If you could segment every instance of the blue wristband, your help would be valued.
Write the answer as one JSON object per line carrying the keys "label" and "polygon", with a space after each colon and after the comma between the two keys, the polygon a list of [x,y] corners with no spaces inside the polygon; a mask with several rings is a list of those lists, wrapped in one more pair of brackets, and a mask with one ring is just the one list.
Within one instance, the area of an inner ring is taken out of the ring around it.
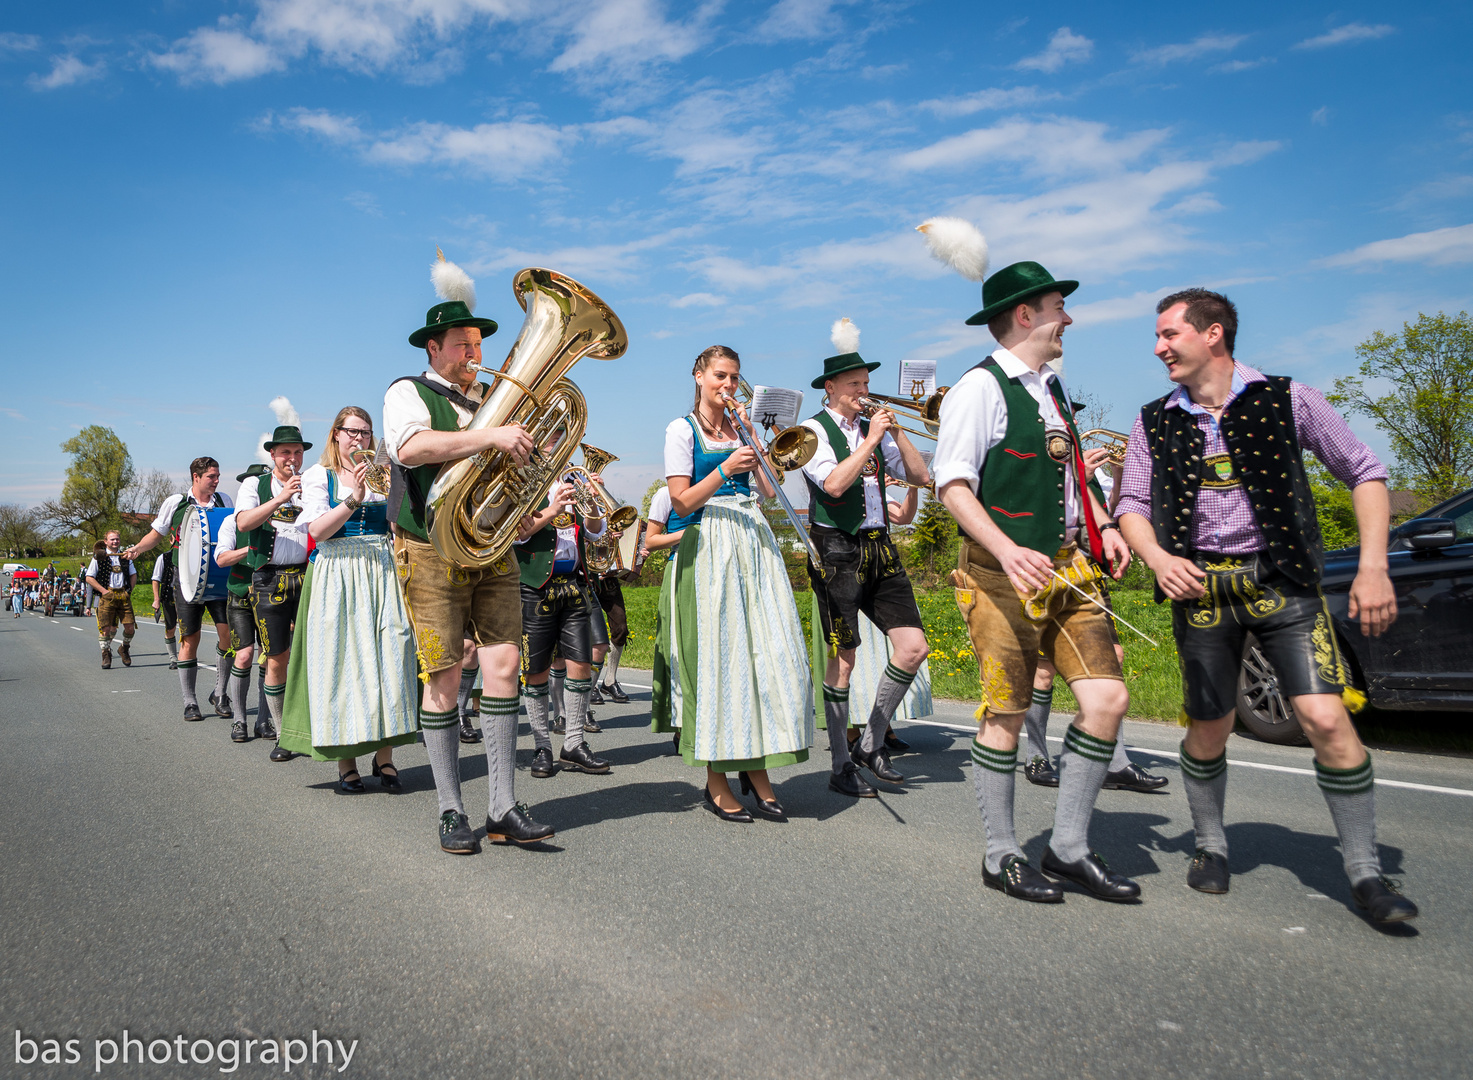
{"label": "blue wristband", "polygon": [[718,464],[717,470],[718,474],[724,482],[730,482],[730,479],[724,471],[724,464]]}

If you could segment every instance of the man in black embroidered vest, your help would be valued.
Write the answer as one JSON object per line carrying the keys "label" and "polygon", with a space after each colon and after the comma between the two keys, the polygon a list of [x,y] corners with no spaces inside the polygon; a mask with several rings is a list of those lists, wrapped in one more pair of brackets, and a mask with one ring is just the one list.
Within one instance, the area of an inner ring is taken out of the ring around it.
{"label": "man in black embroidered vest", "polygon": [[131,642],[136,630],[135,617],[131,602],[131,592],[138,578],[133,562],[120,552],[120,534],[116,529],[106,533],[103,553],[92,560],[87,569],[87,579],[99,596],[96,615],[102,654],[101,665],[105,670],[111,667],[111,645],[121,621],[124,635],[119,654],[125,667],[131,666]]}
{"label": "man in black embroidered vest", "polygon": [[386,391],[383,417],[388,451],[395,466],[387,513],[395,534],[395,557],[415,635],[424,689],[420,722],[439,798],[441,848],[451,854],[475,854],[482,848],[466,816],[461,798],[457,693],[466,638],[476,643],[483,677],[482,722],[490,791],[486,838],[499,842],[534,843],[552,836],[553,828],[533,822],[516,804],[514,796],[515,746],[519,708],[518,675],[521,610],[515,559],[509,555],[493,566],[470,570],[445,562],[429,542],[426,497],[442,464],[494,449],[505,453],[520,466],[528,463],[534,445],[520,424],[466,430],[490,389],[475,378],[482,359],[481,342],[498,328],[495,321],[474,316],[474,286],[468,275],[442,257],[430,274],[443,301],[428,310],[424,326],[409,335],[410,345],[426,352],[430,368],[421,375],[397,380]]}
{"label": "man in black embroidered vest", "polygon": [[998,270],[983,283],[984,308],[967,322],[986,325],[1002,347],[961,377],[942,402],[937,449],[932,464],[939,496],[964,532],[953,583],[979,666],[982,691],[980,730],[972,745],[974,787],[988,837],[982,875],[985,885],[1026,901],[1060,902],[1063,892],[1027,863],[1014,831],[1013,806],[1018,743],[1040,653],[1050,659],[1081,706],[1065,735],[1053,832],[1041,866],[1051,876],[1073,882],[1101,900],[1130,901],[1139,896],[1138,884],[1110,870],[1089,845],[1088,829],[1129,701],[1098,584],[1105,563],[1120,577],[1130,553],[1090,487],[1068,394],[1050,363],[1062,357],[1061,335],[1071,322],[1064,303],[1078,282],[1056,280],[1039,263],[1023,262]]}
{"label": "man in black embroidered vest", "polygon": [[[889,532],[885,482],[886,471],[920,486],[930,482],[924,461],[888,410],[879,410],[867,418],[861,415],[861,400],[868,395],[870,373],[881,365],[865,362],[858,352],[858,329],[846,318],[833,327],[832,341],[840,353],[824,360],[824,372],[811,383],[825,392],[826,408],[804,423],[817,436],[818,449],[802,470],[810,497],[809,532],[823,560],[821,566],[808,565],[822,637],[829,650],[822,690],[831,757],[830,790],[851,797],[875,797],[878,793],[858,773],[861,765],[885,783],[902,784],[905,778],[892,767],[883,741],[893,715],[929,652],[914,593]],[[879,680],[876,697],[857,745],[851,750],[847,740],[849,684],[860,639],[858,615],[862,611],[888,638],[893,654]]]}
{"label": "man in black embroidered vest", "polygon": [[[176,590],[174,594],[179,630],[179,648],[177,662],[186,722],[204,719],[197,702],[196,687],[198,668],[197,656],[204,615],[208,613],[215,625],[217,662],[215,690],[210,698],[218,716],[232,719],[233,713],[227,694],[229,668],[228,645],[230,639],[226,599],[186,603]],[[219,464],[213,457],[204,456],[195,459],[190,466],[191,486],[189,491],[170,496],[161,505],[148,533],[127,551],[128,558],[135,559],[167,538],[171,546],[164,558],[168,558],[167,585],[172,588],[177,579],[177,548],[180,537],[179,532],[186,514],[192,508],[227,508],[233,505],[229,497],[217,492],[221,476]]]}
{"label": "man in black embroidered vest", "polygon": [[[272,437],[262,445],[272,459],[271,471],[242,481],[238,494],[235,521],[238,542],[249,549],[244,561],[251,571],[249,594],[257,641],[265,661],[265,678],[261,698],[269,717],[270,738],[279,738],[293,629],[298,612],[308,556],[307,527],[298,523],[300,515],[301,468],[305,450],[312,448],[295,424],[277,425]],[[277,743],[268,755],[273,762],[291,761],[294,754]],[[291,405],[280,399],[283,416]]]}
{"label": "man in black embroidered vest", "polygon": [[1309,449],[1351,490],[1361,541],[1358,572],[1349,593],[1349,615],[1367,635],[1382,633],[1396,617],[1395,595],[1387,573],[1389,506],[1385,469],[1318,392],[1286,377],[1266,376],[1233,359],[1238,312],[1226,296],[1195,288],[1166,297],[1158,305],[1155,352],[1178,389],[1144,407],[1131,432],[1118,510],[1127,540],[1156,575],[1159,600],[1169,596],[1184,681],[1184,717],[1189,729],[1180,749],[1183,780],[1193,818],[1196,850],[1188,872],[1188,886],[1209,894],[1229,891],[1227,844],[1223,824],[1228,738],[1234,726],[1236,687],[1245,635],[1255,634],[1315,751],[1315,772],[1334,819],[1354,900],[1378,924],[1413,918],[1418,908],[1382,876],[1375,840],[1372,765],[1346,710],[1364,704],[1364,695],[1352,688],[1320,586],[1324,553],[1301,451]]}

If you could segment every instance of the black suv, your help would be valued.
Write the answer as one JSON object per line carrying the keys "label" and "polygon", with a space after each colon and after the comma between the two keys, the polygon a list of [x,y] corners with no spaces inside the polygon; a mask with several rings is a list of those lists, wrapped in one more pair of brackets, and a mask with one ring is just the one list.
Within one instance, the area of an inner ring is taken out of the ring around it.
{"label": "black suv", "polygon": [[[1348,593],[1358,567],[1359,547],[1327,553],[1323,587],[1341,646],[1351,664],[1354,685],[1365,691],[1372,706],[1385,710],[1473,710],[1473,490],[1455,497],[1392,529],[1388,552],[1389,574],[1396,593],[1399,617],[1382,637],[1368,637],[1347,617]],[[1250,634],[1246,643],[1239,679],[1237,710],[1242,724],[1263,740],[1281,743],[1304,743],[1305,739],[1287,699],[1279,692],[1277,675]]]}

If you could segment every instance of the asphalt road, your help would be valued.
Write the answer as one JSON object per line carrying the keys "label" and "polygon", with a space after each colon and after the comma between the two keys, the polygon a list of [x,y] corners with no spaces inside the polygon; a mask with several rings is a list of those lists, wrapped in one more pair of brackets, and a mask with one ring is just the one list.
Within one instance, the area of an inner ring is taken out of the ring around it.
{"label": "asphalt road", "polygon": [[[914,784],[882,799],[851,803],[825,790],[825,753],[776,777],[790,823],[724,824],[701,809],[701,777],[647,729],[648,693],[597,710],[606,730],[591,743],[616,766],[609,776],[529,777],[530,736],[520,739],[518,797],[559,831],[545,851],[494,847],[467,859],[438,851],[433,785],[422,746],[400,748],[403,794],[338,795],[331,763],[270,764],[265,743],[230,744],[226,720],[186,724],[157,626],[141,623],[133,668],[100,671],[91,620],[0,619],[3,857],[0,1076],[94,1076],[97,1039],[167,1039],[203,1058],[208,1041],[327,1038],[357,1045],[350,1063],[293,1064],[290,1076],[481,1077],[1468,1076],[1473,992],[1473,760],[1391,752],[1376,754],[1377,789],[1383,862],[1423,909],[1418,922],[1379,932],[1352,910],[1328,813],[1308,771],[1310,752],[1233,739],[1228,808],[1234,882],[1228,897],[1205,897],[1184,887],[1190,823],[1174,758],[1179,729],[1131,722],[1127,740],[1173,782],[1163,795],[1104,792],[1094,821],[1093,845],[1144,888],[1139,906],[1111,906],[1072,892],[1063,906],[1031,906],[983,889],[979,876],[983,831],[968,778],[968,711],[954,705],[934,719],[957,726],[900,726],[918,752],[896,759]],[[1035,862],[1047,842],[1054,795],[1019,781],[1018,831]],[[142,1046],[101,1074],[219,1076],[221,1064],[137,1065]],[[485,818],[485,762],[476,746],[463,752],[466,798],[473,825]],[[76,1039],[79,1064],[21,1065],[32,1049],[15,1039]],[[278,1075],[257,1041],[237,1075]]]}

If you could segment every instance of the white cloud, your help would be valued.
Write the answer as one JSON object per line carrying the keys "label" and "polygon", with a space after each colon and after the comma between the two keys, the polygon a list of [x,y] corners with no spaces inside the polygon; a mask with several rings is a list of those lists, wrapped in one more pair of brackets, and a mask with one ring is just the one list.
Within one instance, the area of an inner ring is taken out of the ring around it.
{"label": "white cloud", "polygon": [[1093,42],[1086,37],[1072,33],[1069,27],[1060,27],[1051,37],[1047,46],[1042,52],[1019,61],[1013,66],[1023,70],[1036,70],[1048,73],[1056,72],[1068,63],[1087,60],[1093,52]]}
{"label": "white cloud", "polygon": [[514,121],[482,124],[469,128],[461,128],[439,123],[419,123],[395,135],[380,138],[370,144],[364,152],[367,160],[379,163],[402,165],[432,164],[442,166],[464,167],[500,180],[514,180],[539,171],[561,156],[564,147],[576,138],[576,132],[539,123]]}
{"label": "white cloud", "polygon": [[1310,122],[1318,126],[1327,126],[1329,121],[1330,111],[1329,106],[1322,106],[1310,114]]}
{"label": "white cloud", "polygon": [[1159,145],[1167,136],[1167,130],[1150,129],[1111,139],[1108,126],[1099,122],[1060,118],[1037,122],[1012,119],[941,140],[922,148],[901,154],[894,160],[897,167],[906,173],[1005,161],[1021,165],[1030,173],[1059,176],[1081,172],[1097,173],[1120,168]]}
{"label": "white cloud", "polygon": [[365,136],[355,119],[336,115],[326,110],[318,110],[296,107],[279,116],[272,117],[269,113],[263,124],[268,127],[273,123],[281,128],[322,138],[330,142],[341,143],[360,142]]}
{"label": "white cloud", "polygon": [[45,76],[32,74],[27,80],[27,85],[34,90],[51,90],[86,82],[101,77],[105,69],[105,62],[99,61],[89,65],[70,53],[53,57],[53,67]]}
{"label": "white cloud", "polygon": [[595,6],[574,4],[560,23],[573,40],[548,67],[553,72],[576,72],[598,81],[609,75],[625,74],[657,62],[678,61],[696,51],[708,38],[709,24],[721,6],[714,0],[698,5],[685,22],[670,22],[663,17],[663,5],[656,0],[604,0]]}
{"label": "white cloud", "polygon": [[150,55],[149,60],[154,66],[174,74],[184,83],[212,82],[219,85],[283,69],[286,59],[270,46],[243,34],[228,18],[222,18],[216,28],[203,27],[180,39],[165,53]]}
{"label": "white cloud", "polygon": [[969,115],[983,111],[999,111],[1058,99],[1062,95],[1053,91],[1042,91],[1035,87],[1015,87],[1011,88],[990,88],[959,96],[922,101],[918,107],[941,117],[955,117]]}
{"label": "white cloud", "polygon": [[688,294],[670,302],[669,306],[675,308],[700,307],[715,307],[725,305],[727,298],[706,292],[697,292]]}
{"label": "white cloud", "polygon": [[1355,267],[1384,262],[1414,262],[1432,265],[1447,265],[1473,262],[1473,223],[1368,243],[1352,250],[1319,261],[1319,265],[1330,267]]}
{"label": "white cloud", "polygon": [[623,243],[571,246],[554,249],[525,248],[521,249],[504,249],[494,255],[469,262],[466,267],[477,274],[528,266],[550,266],[581,279],[592,278],[614,280],[626,280],[642,273],[645,267],[644,253],[666,248],[677,241],[691,237],[699,231],[697,227],[689,226],[668,230]]}
{"label": "white cloud", "polygon": [[1331,30],[1326,33],[1300,42],[1292,47],[1296,49],[1318,49],[1362,41],[1378,39],[1396,32],[1396,28],[1387,24],[1368,25],[1360,23],[1351,23]]}
{"label": "white cloud", "polygon": [[1131,58],[1136,63],[1159,65],[1195,59],[1212,53],[1230,52],[1249,36],[1242,34],[1204,34],[1190,42],[1169,44],[1139,51],[1133,54]]}
{"label": "white cloud", "polygon": [[833,10],[837,0],[780,0],[769,9],[767,16],[755,31],[759,39],[772,41],[787,40],[811,40],[834,35],[841,27],[840,19]]}
{"label": "white cloud", "polygon": [[10,32],[2,32],[0,36],[0,51],[7,52],[22,52],[39,50],[41,43],[41,39],[35,35]]}
{"label": "white cloud", "polygon": [[1255,60],[1237,60],[1227,61],[1213,66],[1210,70],[1215,73],[1236,73],[1253,69],[1268,64],[1276,62],[1272,57],[1261,57]]}
{"label": "white cloud", "polygon": [[1170,290],[1164,288],[1153,291],[1138,292],[1128,296],[1106,299],[1069,307],[1069,314],[1076,324],[1082,327],[1139,318],[1153,314],[1158,300]]}
{"label": "white cloud", "polygon": [[259,0],[253,32],[295,55],[313,48],[333,65],[370,70],[386,68],[418,52],[422,47],[447,42],[479,20],[487,23],[523,17],[531,6],[518,0]]}

